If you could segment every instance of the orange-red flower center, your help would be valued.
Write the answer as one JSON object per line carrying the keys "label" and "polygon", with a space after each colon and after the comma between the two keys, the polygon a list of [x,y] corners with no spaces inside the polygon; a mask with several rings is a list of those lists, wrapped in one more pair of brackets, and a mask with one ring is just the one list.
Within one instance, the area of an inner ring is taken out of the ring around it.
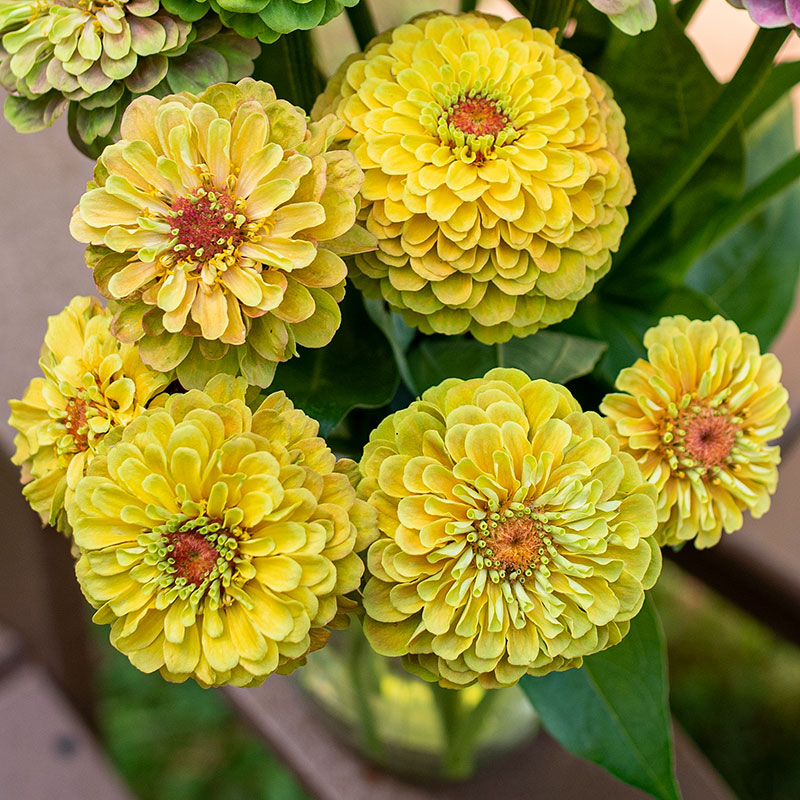
{"label": "orange-red flower center", "polygon": [[170,553],[170,558],[174,560],[175,577],[181,577],[191,584],[199,586],[212,571],[220,555],[217,549],[204,535],[194,532],[177,532],[168,535],[168,540],[173,549]]}
{"label": "orange-red flower center", "polygon": [[456,129],[468,135],[482,136],[487,135],[495,136],[509,125],[509,119],[494,100],[481,96],[463,98],[448,108],[446,112],[447,122]]}
{"label": "orange-red flower center", "polygon": [[207,192],[201,189],[194,194],[176,199],[172,204],[172,234],[177,240],[174,247],[176,253],[181,257],[204,262],[225,251],[237,247],[244,239],[240,226],[242,221],[235,208],[235,201],[230,195],[221,191]]}
{"label": "orange-red flower center", "polygon": [[73,438],[75,445],[79,451],[84,451],[88,449],[87,406],[86,401],[82,398],[74,397],[67,400],[66,411],[66,416],[64,420],[64,425],[68,434]]}
{"label": "orange-red flower center", "polygon": [[519,517],[515,516],[491,529],[486,537],[487,553],[493,562],[499,562],[499,569],[505,569],[507,573],[522,572],[537,565],[540,557],[540,551],[544,546],[540,524],[528,516]]}
{"label": "orange-red flower center", "polygon": [[715,414],[710,408],[704,408],[685,423],[685,431],[684,442],[686,450],[691,457],[707,468],[719,466],[728,458],[734,445],[739,427],[728,418],[727,414]]}

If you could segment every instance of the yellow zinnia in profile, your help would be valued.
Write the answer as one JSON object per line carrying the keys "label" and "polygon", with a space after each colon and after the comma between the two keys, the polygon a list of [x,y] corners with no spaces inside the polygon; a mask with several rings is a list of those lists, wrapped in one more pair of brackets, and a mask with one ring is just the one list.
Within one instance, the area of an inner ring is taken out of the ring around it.
{"label": "yellow zinnia in profile", "polygon": [[162,407],[151,409],[122,431],[121,440],[93,461],[89,473],[79,484],[69,516],[81,554],[76,570],[83,592],[97,611],[94,622],[111,624],[111,642],[142,672],[160,671],[167,680],[182,681],[190,677],[202,685],[253,685],[278,669],[288,671],[327,639],[326,627],[350,601],[341,596],[358,588],[364,565],[354,551],[367,544],[372,533],[374,513],[357,495],[348,475],[353,462],[338,462],[318,434],[318,424],[292,405],[283,393],[273,393],[253,414],[245,403],[246,381],[218,375],[204,390],[169,396]]}
{"label": "yellow zinnia in profile", "polygon": [[520,370],[495,369],[479,380],[450,379],[427,391],[407,409],[391,415],[372,433],[360,465],[363,478],[358,491],[377,510],[380,535],[367,552],[370,577],[364,589],[365,634],[378,653],[404,657],[409,669],[446,687],[461,687],[477,681],[487,689],[514,684],[526,673],[537,675],[581,665],[582,657],[619,643],[660,572],[661,554],[651,534],[656,529],[655,490],[644,481],[633,458],[622,452],[605,422],[596,413],[583,411],[566,388],[543,380],[531,380]]}
{"label": "yellow zinnia in profile", "polygon": [[346,126],[342,135],[365,172],[361,217],[378,240],[378,250],[357,256],[350,276],[369,297],[383,297],[406,321],[426,333],[458,334],[468,330],[482,342],[494,343],[525,335],[569,317],[597,280],[606,273],[627,222],[627,207],[634,193],[622,114],[605,83],[584,69],[576,57],[557,46],[550,32],[533,28],[526,19],[505,20],[480,14],[422,16],[377,38],[364,53],[345,62],[313,110],[316,115],[333,110]]}
{"label": "yellow zinnia in profile", "polygon": [[761,355],[757,337],[740,331],[736,324],[717,315],[710,321],[690,320],[684,316],[665,317],[644,335],[648,355],[620,373],[615,384],[619,392],[607,395],[600,408],[615,428],[624,449],[635,456],[645,478],[657,488],[659,528],[656,535],[661,544],[678,545],[693,538],[697,549],[717,545],[723,531],[730,533],[743,527],[742,511],[748,509],[754,517],[761,517],[768,509],[778,481],[779,447],[767,444],[780,436],[790,416],[787,390],[780,384],[781,364],[773,354]]}
{"label": "yellow zinnia in profile", "polygon": [[114,427],[126,424],[143,412],[148,401],[166,387],[171,376],[152,371],[143,364],[134,345],[120,343],[110,332],[112,316],[95,298],[75,297],[63,311],[49,319],[39,364],[43,375],[32,380],[21,400],[11,400],[10,425],[16,429],[14,463],[22,467],[23,494],[45,523],[52,524],[65,533],[69,531],[65,509],[71,502],[75,489],[102,441]]}
{"label": "yellow zinnia in profile", "polygon": [[276,97],[271,85],[246,79],[235,85],[219,83],[197,96],[185,92],[160,99],[144,95],[129,106],[121,123],[122,140],[104,149],[88,189],[73,213],[70,231],[77,240],[91,245],[86,254],[100,291],[120,302],[117,332],[125,341],[139,341],[144,362],[160,370],[176,369],[184,387],[202,388],[210,377],[221,372],[244,375],[251,385],[268,386],[278,363],[296,354],[296,346],[321,347],[328,343],[339,326],[346,268],[341,256],[370,245],[371,236],[352,233],[363,175],[352,154],[327,149],[343,125],[331,115],[309,126],[303,111]]}

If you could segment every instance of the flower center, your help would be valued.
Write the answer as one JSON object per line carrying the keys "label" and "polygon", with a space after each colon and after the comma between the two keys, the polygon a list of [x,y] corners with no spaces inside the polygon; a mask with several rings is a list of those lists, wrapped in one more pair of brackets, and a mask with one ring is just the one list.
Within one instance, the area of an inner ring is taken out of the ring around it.
{"label": "flower center", "polygon": [[477,567],[488,569],[493,581],[508,580],[523,583],[542,565],[549,563],[549,554],[553,549],[551,534],[554,528],[548,524],[552,515],[519,503],[512,503],[489,514],[487,518],[478,523],[477,530],[467,535],[467,540],[471,543],[476,554]]}
{"label": "flower center", "polygon": [[726,414],[715,415],[711,410],[706,408],[688,422],[684,439],[687,451],[692,457],[706,467],[719,466],[728,458],[735,443],[738,426],[731,422]]}
{"label": "flower center", "polygon": [[87,417],[87,404],[84,398],[78,397],[72,397],[68,399],[66,406],[66,414],[63,424],[68,434],[72,439],[78,451],[86,451],[89,447]]}
{"label": "flower center", "polygon": [[188,599],[195,605],[207,595],[220,604],[231,604],[237,586],[249,580],[253,573],[250,556],[239,553],[239,542],[248,538],[247,532],[234,522],[237,512],[239,521],[243,516],[238,509],[229,509],[225,515],[226,523],[202,515],[191,518],[181,512],[154,529],[138,535],[137,545],[146,549],[144,562],[158,569],[158,577],[144,576],[144,582],[155,582],[163,603],[169,604],[177,598]]}
{"label": "flower center", "polygon": [[495,137],[509,125],[509,118],[499,107],[496,101],[484,96],[465,97],[451,106],[445,112],[447,122],[457,130],[465,134],[479,137],[487,135]]}
{"label": "flower center", "polygon": [[211,572],[216,564],[220,554],[216,546],[209,541],[207,537],[195,532],[175,533],[167,535],[171,550],[171,557],[174,562],[175,578],[184,578],[186,582],[195,586],[201,585]]}
{"label": "flower center", "polygon": [[240,208],[242,204],[223,191],[210,191],[200,188],[194,194],[176,199],[171,206],[172,227],[171,233],[174,238],[173,250],[180,259],[205,263],[222,254],[234,253],[245,238],[242,227],[247,221]]}
{"label": "flower center", "polygon": [[741,417],[733,416],[721,398],[708,402],[699,401],[688,393],[682,400],[679,408],[673,404],[667,411],[667,415],[661,425],[662,450],[673,472],[683,478],[687,472],[695,472],[702,477],[707,475],[714,476],[725,464],[729,463],[737,442],[741,435]]}

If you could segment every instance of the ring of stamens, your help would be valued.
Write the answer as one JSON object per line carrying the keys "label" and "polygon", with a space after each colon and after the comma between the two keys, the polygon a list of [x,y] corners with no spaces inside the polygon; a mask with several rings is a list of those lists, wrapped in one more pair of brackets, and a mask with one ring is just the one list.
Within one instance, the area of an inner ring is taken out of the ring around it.
{"label": "ring of stamens", "polygon": [[191,268],[200,269],[206,263],[217,262],[221,264],[234,257],[241,244],[248,239],[247,218],[243,212],[245,204],[241,199],[236,199],[222,189],[210,191],[200,187],[193,194],[173,200],[170,213],[172,227],[170,233],[174,237],[171,246],[178,261],[190,263]]}
{"label": "ring of stamens", "polygon": [[494,582],[506,581],[523,583],[538,570],[545,570],[555,552],[552,536],[558,529],[552,523],[556,514],[516,502],[501,506],[495,503],[489,504],[485,518],[480,519],[466,538],[473,548],[477,568],[488,570],[490,579]]}
{"label": "ring of stamens", "polygon": [[436,134],[441,144],[457,152],[464,161],[481,164],[495,147],[511,142],[519,135],[512,123],[512,111],[500,100],[484,92],[462,92],[440,106],[435,104],[423,110],[421,122]]}
{"label": "ring of stamens", "polygon": [[722,468],[730,467],[736,471],[740,468],[736,461],[736,448],[743,435],[743,418],[732,413],[726,404],[727,394],[723,392],[715,398],[700,400],[692,393],[684,394],[679,404],[670,403],[660,425],[661,450],[673,473],[678,477],[695,477],[714,480]]}
{"label": "ring of stamens", "polygon": [[138,537],[138,544],[146,548],[145,563],[156,566],[160,573],[157,584],[161,601],[168,604],[179,598],[197,605],[206,595],[219,604],[229,604],[236,591],[236,583],[245,578],[251,557],[239,553],[239,542],[248,537],[239,526],[225,527],[222,521],[205,516],[190,518],[180,514],[161,525]]}

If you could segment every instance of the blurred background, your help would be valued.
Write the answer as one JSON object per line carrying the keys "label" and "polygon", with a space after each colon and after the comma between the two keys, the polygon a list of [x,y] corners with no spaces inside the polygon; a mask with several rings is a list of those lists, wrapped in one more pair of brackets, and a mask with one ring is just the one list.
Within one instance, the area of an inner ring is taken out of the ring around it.
{"label": "blurred background", "polygon": [[[742,800],[799,800],[800,784],[800,651],[669,563],[654,593],[668,635],[673,714]],[[237,800],[292,800],[306,796],[277,761],[231,712],[220,695],[191,684],[169,685],[157,675],[142,675],[108,645],[106,630],[91,626],[101,744],[135,795],[143,800]],[[82,247],[70,238],[66,224],[90,174],[92,164],[71,147],[63,119],[51,130],[31,136],[17,136],[6,122],[0,122],[1,181],[0,186],[0,260],[5,290],[0,297],[0,351],[9,398],[20,396],[35,369],[48,314],[58,313],[72,295],[94,293],[90,270],[83,268]],[[706,0],[689,28],[713,72],[723,81],[733,73],[755,30],[746,13],[732,9],[724,0]],[[796,312],[775,349],[783,357],[789,389],[800,385],[800,367],[792,344],[800,334],[800,317]],[[338,49],[323,52],[323,67],[330,69],[355,48],[343,18],[332,22]],[[378,0],[372,5],[396,18],[421,7],[414,0]],[[13,432],[5,425],[0,428],[0,446],[10,452]],[[795,36],[783,58],[800,58],[800,41]],[[485,10],[503,10],[502,0],[482,4]],[[20,307],[27,320],[19,326]]]}

